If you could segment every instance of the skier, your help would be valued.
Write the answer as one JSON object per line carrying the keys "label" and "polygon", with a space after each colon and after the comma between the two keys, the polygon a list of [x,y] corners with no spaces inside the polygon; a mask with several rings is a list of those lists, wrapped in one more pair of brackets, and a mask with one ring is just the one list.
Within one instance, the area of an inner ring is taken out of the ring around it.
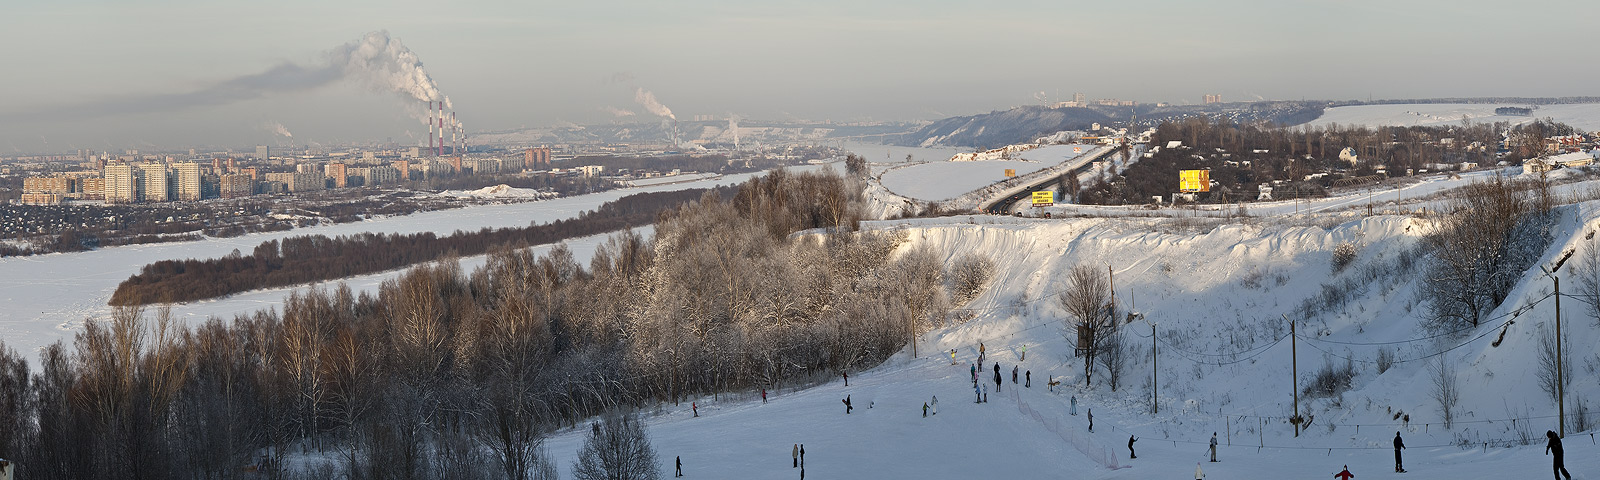
{"label": "skier", "polygon": [[1210,451],[1210,462],[1217,462],[1216,456],[1216,452],[1218,443],[1217,435],[1215,431],[1209,443]]}
{"label": "skier", "polygon": [[1076,416],[1077,414],[1076,410],[1077,405],[1077,401],[1075,395],[1071,397],[1071,409],[1070,411],[1071,415]]}
{"label": "skier", "polygon": [[799,464],[799,444],[795,444],[792,448],[792,461],[793,465],[792,468],[798,468]]}
{"label": "skier", "polygon": [[975,382],[974,386],[975,396],[975,403],[982,403],[982,391],[980,387]]}
{"label": "skier", "polygon": [[848,372],[843,372],[843,376],[845,384],[845,386],[849,387],[848,380]]}
{"label": "skier", "polygon": [[1573,478],[1564,466],[1564,456],[1563,447],[1559,437],[1554,431],[1547,431],[1548,441],[1546,455],[1554,451],[1553,466],[1556,480],[1561,480],[1563,474],[1567,480]]}
{"label": "skier", "polygon": [[985,383],[982,387],[982,392],[983,402],[981,403],[987,403],[987,386]]}
{"label": "skier", "polygon": [[1403,473],[1407,472],[1403,468],[1401,450],[1406,448],[1403,442],[1399,431],[1398,430],[1393,442],[1395,457],[1395,473]]}
{"label": "skier", "polygon": [[1090,408],[1086,411],[1088,422],[1088,431],[1093,433],[1093,421],[1092,408]]}
{"label": "skier", "polygon": [[937,408],[938,402],[936,396],[932,396],[931,408],[933,415],[937,415]]}
{"label": "skier", "polygon": [[928,404],[927,405],[926,401],[922,407],[923,413],[922,415],[924,419],[928,416],[928,412],[929,408]]}
{"label": "skier", "polygon": [[1025,371],[1025,388],[1031,388],[1031,370],[1029,371]]}
{"label": "skier", "polygon": [[1130,451],[1130,459],[1136,459],[1137,457],[1133,447],[1137,439],[1136,437],[1130,435],[1130,438],[1128,442],[1128,447]]}
{"label": "skier", "polygon": [[692,407],[693,415],[694,417],[698,417],[697,404],[693,402],[691,403]]}
{"label": "skier", "polygon": [[977,366],[969,363],[973,383],[976,388],[977,384],[977,378],[976,374]]}
{"label": "skier", "polygon": [[980,356],[982,356],[986,351],[984,344],[980,341]]}
{"label": "skier", "polygon": [[1349,480],[1355,476],[1349,472],[1347,465],[1345,465],[1342,471],[1333,475],[1340,480]]}
{"label": "skier", "polygon": [[676,458],[676,468],[675,477],[681,477],[683,476],[682,472],[682,468],[681,455]]}
{"label": "skier", "polygon": [[1018,382],[1018,378],[1019,368],[1018,366],[1014,366],[1012,374],[1012,379],[1014,385]]}
{"label": "skier", "polygon": [[843,404],[846,406],[846,410],[847,414],[850,414],[852,409],[851,403],[849,394],[847,398],[842,400]]}
{"label": "skier", "polygon": [[1024,343],[1021,347],[1021,357],[1018,359],[1021,361],[1025,361],[1026,350],[1026,346]]}
{"label": "skier", "polygon": [[997,393],[1001,390],[1002,378],[998,370],[998,365],[996,364],[997,370],[994,377],[994,381],[996,385],[996,389]]}
{"label": "skier", "polygon": [[805,449],[803,443],[800,446],[800,463],[803,473],[804,463]]}
{"label": "skier", "polygon": [[761,390],[761,396],[763,400],[763,404],[767,403],[767,393],[766,391],[763,387]]}
{"label": "skier", "polygon": [[1204,480],[1205,476],[1201,468],[1201,463],[1197,461],[1197,465],[1195,473],[1195,480]]}
{"label": "skier", "polygon": [[955,349],[950,350],[950,354],[952,361],[951,365],[956,365],[956,353],[957,353]]}

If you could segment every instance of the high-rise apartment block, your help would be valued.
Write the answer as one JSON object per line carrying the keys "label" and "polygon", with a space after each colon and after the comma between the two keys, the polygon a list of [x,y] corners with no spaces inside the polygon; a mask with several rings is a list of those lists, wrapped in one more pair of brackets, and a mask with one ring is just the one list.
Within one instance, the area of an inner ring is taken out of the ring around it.
{"label": "high-rise apartment block", "polygon": [[133,203],[141,200],[139,195],[143,171],[127,164],[112,164],[105,167],[104,197],[107,203]]}
{"label": "high-rise apartment block", "polygon": [[269,159],[269,146],[259,145],[256,148],[256,159],[260,161],[264,161]]}
{"label": "high-rise apartment block", "polygon": [[176,195],[178,201],[199,201],[203,198],[200,170],[200,164],[193,162],[181,162],[173,165],[173,179],[176,184]]}
{"label": "high-rise apartment block", "polygon": [[1204,103],[1207,104],[1222,103],[1221,94],[1205,94],[1203,98]]}
{"label": "high-rise apartment block", "polygon": [[140,200],[148,202],[165,202],[170,200],[169,188],[170,184],[166,165],[162,163],[144,163],[137,166],[142,172],[142,178],[140,192]]}
{"label": "high-rise apartment block", "polygon": [[235,198],[252,195],[254,192],[254,182],[250,175],[242,174],[227,174],[220,177],[220,196],[223,198]]}
{"label": "high-rise apartment block", "polygon": [[543,147],[529,148],[524,151],[524,168],[533,169],[549,169],[551,160],[550,157],[550,148],[541,146]]}
{"label": "high-rise apartment block", "polygon": [[349,174],[347,165],[342,163],[330,163],[324,166],[324,173],[327,178],[333,179],[335,188],[344,188],[348,186],[348,180]]}

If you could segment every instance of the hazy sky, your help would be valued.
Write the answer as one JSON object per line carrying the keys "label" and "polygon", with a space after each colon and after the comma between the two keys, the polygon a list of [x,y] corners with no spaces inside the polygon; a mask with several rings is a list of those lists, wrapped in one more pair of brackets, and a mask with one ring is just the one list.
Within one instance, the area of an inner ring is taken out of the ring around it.
{"label": "hazy sky", "polygon": [[1093,97],[1195,103],[1206,93],[1219,93],[1227,100],[1599,95],[1591,3],[1574,1],[1194,1],[832,1],[509,2],[183,1],[9,0],[0,19],[0,153],[242,146],[291,142],[273,131],[282,124],[297,144],[391,139],[411,143],[427,129],[412,116],[423,102],[318,69],[332,50],[382,30],[413,52],[471,131],[652,118],[634,99],[638,88],[646,89],[681,118],[734,113],[752,119],[910,120],[985,112],[1081,92]]}

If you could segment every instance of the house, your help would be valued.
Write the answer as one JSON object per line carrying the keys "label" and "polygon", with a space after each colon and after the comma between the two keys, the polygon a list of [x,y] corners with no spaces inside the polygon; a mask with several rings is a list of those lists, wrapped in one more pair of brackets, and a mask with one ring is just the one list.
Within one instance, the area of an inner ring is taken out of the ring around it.
{"label": "house", "polygon": [[1339,152],[1339,159],[1354,165],[1358,162],[1358,155],[1352,147],[1346,147]]}

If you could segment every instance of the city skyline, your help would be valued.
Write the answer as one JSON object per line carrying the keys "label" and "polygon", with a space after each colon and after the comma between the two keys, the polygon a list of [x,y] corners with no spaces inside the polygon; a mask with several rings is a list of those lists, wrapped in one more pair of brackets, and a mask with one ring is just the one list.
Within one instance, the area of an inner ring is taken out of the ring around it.
{"label": "city skyline", "polygon": [[329,5],[293,1],[264,5],[226,5],[184,1],[15,5],[0,25],[12,99],[0,106],[0,151],[6,154],[198,146],[303,145],[389,140],[406,145],[426,145],[427,127],[416,118],[425,103],[344,73],[320,69],[340,49],[379,31],[414,53],[470,132],[650,119],[667,107],[680,118],[704,115],[774,120],[925,120],[1065,99],[1080,91],[1091,97],[1198,104],[1209,93],[1229,102],[1262,99],[1331,99],[1594,95],[1584,79],[1597,70],[1576,53],[1585,27],[1578,15],[1535,15],[1580,8],[1577,2],[1504,3],[1328,1],[1291,4],[1247,1],[1064,5],[1045,1],[973,6],[956,2],[812,2],[801,5],[764,5],[711,1],[652,3],[475,2],[464,6],[402,1]]}

